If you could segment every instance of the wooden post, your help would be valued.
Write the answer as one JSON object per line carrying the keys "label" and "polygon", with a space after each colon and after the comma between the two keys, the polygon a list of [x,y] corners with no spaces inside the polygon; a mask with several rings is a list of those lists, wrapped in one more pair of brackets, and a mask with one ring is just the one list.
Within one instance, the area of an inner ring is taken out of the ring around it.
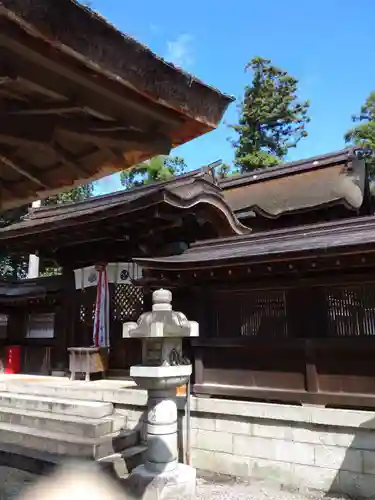
{"label": "wooden post", "polygon": [[[38,256],[34,254],[30,254],[29,256],[28,273],[27,277],[30,279],[37,278],[39,275],[39,258]],[[37,200],[32,203],[32,208],[39,208],[41,205],[41,200]]]}
{"label": "wooden post", "polygon": [[75,289],[74,272],[69,266],[63,266],[62,273],[62,288],[60,301],[60,305],[57,312],[56,325],[56,339],[55,343],[56,349],[55,364],[64,364],[64,369],[68,367],[68,357],[67,348],[74,346],[75,314]]}
{"label": "wooden post", "polygon": [[307,392],[311,393],[315,393],[319,392],[319,382],[318,375],[316,367],[315,358],[315,350],[314,345],[312,339],[306,339],[305,342],[305,387]]}
{"label": "wooden post", "polygon": [[197,345],[196,346],[193,342],[194,356],[194,384],[198,384],[199,385],[204,383],[204,369],[202,347]]}

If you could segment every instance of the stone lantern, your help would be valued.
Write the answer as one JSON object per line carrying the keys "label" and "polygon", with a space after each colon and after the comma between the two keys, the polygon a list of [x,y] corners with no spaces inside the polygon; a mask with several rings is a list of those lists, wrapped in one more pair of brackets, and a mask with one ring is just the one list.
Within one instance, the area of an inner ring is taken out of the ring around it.
{"label": "stone lantern", "polygon": [[130,375],[138,386],[148,391],[147,426],[147,442],[146,463],[133,470],[129,480],[134,493],[144,499],[194,498],[196,481],[196,469],[178,462],[177,415],[176,388],[187,383],[192,372],[191,362],[182,356],[182,338],[187,337],[194,337],[199,335],[198,323],[187,320],[184,314],[172,310],[172,295],[169,290],[159,289],[153,293],[153,310],[142,314],[137,323],[124,323],[123,328],[123,338],[142,338],[142,365],[130,367]]}

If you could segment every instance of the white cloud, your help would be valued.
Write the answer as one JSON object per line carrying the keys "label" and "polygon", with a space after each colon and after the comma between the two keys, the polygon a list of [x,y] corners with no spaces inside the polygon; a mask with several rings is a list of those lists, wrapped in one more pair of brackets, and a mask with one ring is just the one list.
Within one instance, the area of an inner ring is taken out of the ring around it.
{"label": "white cloud", "polygon": [[193,38],[190,34],[180,34],[176,39],[171,41],[167,41],[167,49],[165,59],[171,62],[177,66],[183,67],[187,67],[191,66],[194,62],[192,46]]}

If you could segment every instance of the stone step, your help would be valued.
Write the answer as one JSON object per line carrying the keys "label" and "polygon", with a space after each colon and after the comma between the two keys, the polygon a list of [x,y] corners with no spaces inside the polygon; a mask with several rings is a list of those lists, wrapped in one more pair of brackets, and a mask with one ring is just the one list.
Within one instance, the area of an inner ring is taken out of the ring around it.
{"label": "stone step", "polygon": [[90,418],[102,418],[113,414],[113,405],[107,402],[103,402],[73,399],[68,399],[22,394],[10,392],[0,392],[0,407],[14,408],[33,411],[48,412],[55,414],[66,415]]}
{"label": "stone step", "polygon": [[43,382],[34,383],[17,380],[7,380],[0,391],[37,396],[70,399],[77,399],[83,401],[87,400],[92,401],[107,402],[123,404],[132,404],[138,406],[146,405],[147,399],[147,395],[145,391],[127,383],[122,385],[117,381],[107,380],[84,382],[78,381],[70,382],[65,380],[61,384],[54,381],[49,383]]}
{"label": "stone step", "polygon": [[120,452],[109,455],[98,460],[98,463],[113,475],[118,478],[125,479],[135,467],[144,463],[146,459],[145,454],[147,449],[147,445],[140,444],[135,446],[134,446]]}
{"label": "stone step", "polygon": [[0,450],[5,449],[6,451],[8,445],[16,446],[21,449],[27,449],[52,455],[59,456],[83,458],[97,460],[112,454],[120,452],[139,443],[139,431],[134,431],[122,430],[108,434],[104,436],[92,438],[90,437],[85,438],[79,436],[56,432],[47,431],[24,426],[0,422]]}
{"label": "stone step", "polygon": [[55,414],[50,412],[35,411],[8,407],[0,407],[0,422],[33,428],[53,432],[91,438],[100,437],[126,428],[127,417],[115,412],[112,415],[100,418],[91,418],[68,415]]}

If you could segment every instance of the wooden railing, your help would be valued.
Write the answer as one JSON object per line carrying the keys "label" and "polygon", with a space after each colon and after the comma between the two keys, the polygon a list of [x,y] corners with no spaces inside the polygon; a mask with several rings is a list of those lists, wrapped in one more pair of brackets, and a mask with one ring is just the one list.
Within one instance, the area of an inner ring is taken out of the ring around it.
{"label": "wooden railing", "polygon": [[375,338],[365,339],[351,339],[300,339],[269,342],[249,339],[214,339],[198,340],[194,342],[194,393],[198,395],[225,396],[271,401],[281,401],[300,404],[306,403],[335,406],[375,407]]}

